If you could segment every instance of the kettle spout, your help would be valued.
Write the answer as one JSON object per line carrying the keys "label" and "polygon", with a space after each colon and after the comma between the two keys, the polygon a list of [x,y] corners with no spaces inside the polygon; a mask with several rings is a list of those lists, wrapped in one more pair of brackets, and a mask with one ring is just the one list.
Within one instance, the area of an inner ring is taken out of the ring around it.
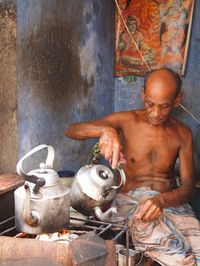
{"label": "kettle spout", "polygon": [[102,221],[109,221],[109,219],[112,215],[113,214],[115,213],[116,215],[117,211],[116,207],[112,207],[107,210],[108,211],[102,212],[102,211],[100,207],[95,207],[94,212],[97,218]]}
{"label": "kettle spout", "polygon": [[23,217],[25,222],[31,226],[36,226],[40,223],[40,219],[39,214],[35,211],[31,211],[31,206],[30,202],[31,204],[30,195],[30,187],[27,182],[26,184],[25,182],[24,188],[26,193],[24,205]]}

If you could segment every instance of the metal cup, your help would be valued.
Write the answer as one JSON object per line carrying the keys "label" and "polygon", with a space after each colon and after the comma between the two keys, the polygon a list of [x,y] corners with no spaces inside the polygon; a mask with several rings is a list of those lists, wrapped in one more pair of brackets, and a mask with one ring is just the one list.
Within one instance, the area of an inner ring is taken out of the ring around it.
{"label": "metal cup", "polygon": [[118,263],[119,255],[119,251],[126,248],[125,247],[125,246],[120,244],[116,244],[115,246],[116,258],[116,259]]}
{"label": "metal cup", "polygon": [[128,265],[127,262],[127,249],[121,249],[120,251],[119,249],[118,260],[118,266],[132,266],[136,265],[137,260],[138,262],[138,257],[140,254],[141,253],[135,250],[129,249],[128,252]]}

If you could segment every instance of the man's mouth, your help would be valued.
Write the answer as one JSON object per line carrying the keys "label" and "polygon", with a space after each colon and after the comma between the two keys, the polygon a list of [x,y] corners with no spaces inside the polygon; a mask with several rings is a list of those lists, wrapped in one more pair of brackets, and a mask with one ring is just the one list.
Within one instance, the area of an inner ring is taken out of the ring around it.
{"label": "man's mouth", "polygon": [[159,118],[149,118],[149,121],[153,124],[159,124],[163,122],[163,119]]}

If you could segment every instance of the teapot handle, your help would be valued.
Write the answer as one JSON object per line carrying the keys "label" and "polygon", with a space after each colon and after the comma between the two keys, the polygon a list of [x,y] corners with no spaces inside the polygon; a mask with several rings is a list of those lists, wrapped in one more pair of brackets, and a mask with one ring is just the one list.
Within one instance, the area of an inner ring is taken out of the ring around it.
{"label": "teapot handle", "polygon": [[41,163],[42,167],[45,165],[45,168],[53,168],[53,163],[55,155],[55,153],[53,147],[45,144],[40,144],[42,145],[37,146],[30,151],[20,159],[20,160],[17,164],[16,169],[17,173],[22,176],[28,181],[28,179],[29,175],[23,171],[22,164],[24,160],[33,154],[42,149],[47,148],[48,150],[47,158],[46,159],[46,163]]}
{"label": "teapot handle", "polygon": [[122,167],[119,165],[118,164],[117,170],[119,171],[121,179],[120,184],[116,186],[111,186],[111,188],[116,189],[120,188],[121,186],[125,184],[126,180],[126,176],[124,171]]}

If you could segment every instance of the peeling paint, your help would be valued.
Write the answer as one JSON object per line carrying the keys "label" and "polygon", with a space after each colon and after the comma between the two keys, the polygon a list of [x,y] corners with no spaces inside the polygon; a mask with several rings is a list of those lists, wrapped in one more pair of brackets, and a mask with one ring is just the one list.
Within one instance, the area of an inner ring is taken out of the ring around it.
{"label": "peeling paint", "polygon": [[96,40],[96,35],[94,32],[90,37],[86,43],[84,47],[79,48],[80,59],[81,69],[81,75],[90,82],[93,77],[95,76],[96,72],[96,62],[92,54],[91,56],[91,51],[93,51],[93,47],[95,46]]}
{"label": "peeling paint", "polygon": [[[110,19],[114,14],[113,9],[114,3],[103,0],[91,0],[87,1],[79,0],[59,0],[59,2],[51,0],[43,0],[39,1],[31,0],[24,1],[18,0],[18,32],[19,36],[18,41],[19,53],[18,82],[18,100],[19,106],[18,110],[19,136],[20,147],[19,154],[20,157],[33,147],[42,143],[46,143],[52,145],[55,149],[57,156],[55,160],[55,169],[60,170],[67,169],[76,170],[84,163],[88,162],[88,156],[91,151],[91,147],[95,140],[91,141],[78,142],[68,139],[64,136],[64,129],[68,124],[96,118],[113,111],[114,95],[114,78],[112,74],[112,37],[110,34],[113,28],[114,19],[108,23],[108,18]],[[102,32],[107,33],[101,37]],[[101,49],[105,45],[107,49]],[[104,11],[106,6],[107,12]]]}

